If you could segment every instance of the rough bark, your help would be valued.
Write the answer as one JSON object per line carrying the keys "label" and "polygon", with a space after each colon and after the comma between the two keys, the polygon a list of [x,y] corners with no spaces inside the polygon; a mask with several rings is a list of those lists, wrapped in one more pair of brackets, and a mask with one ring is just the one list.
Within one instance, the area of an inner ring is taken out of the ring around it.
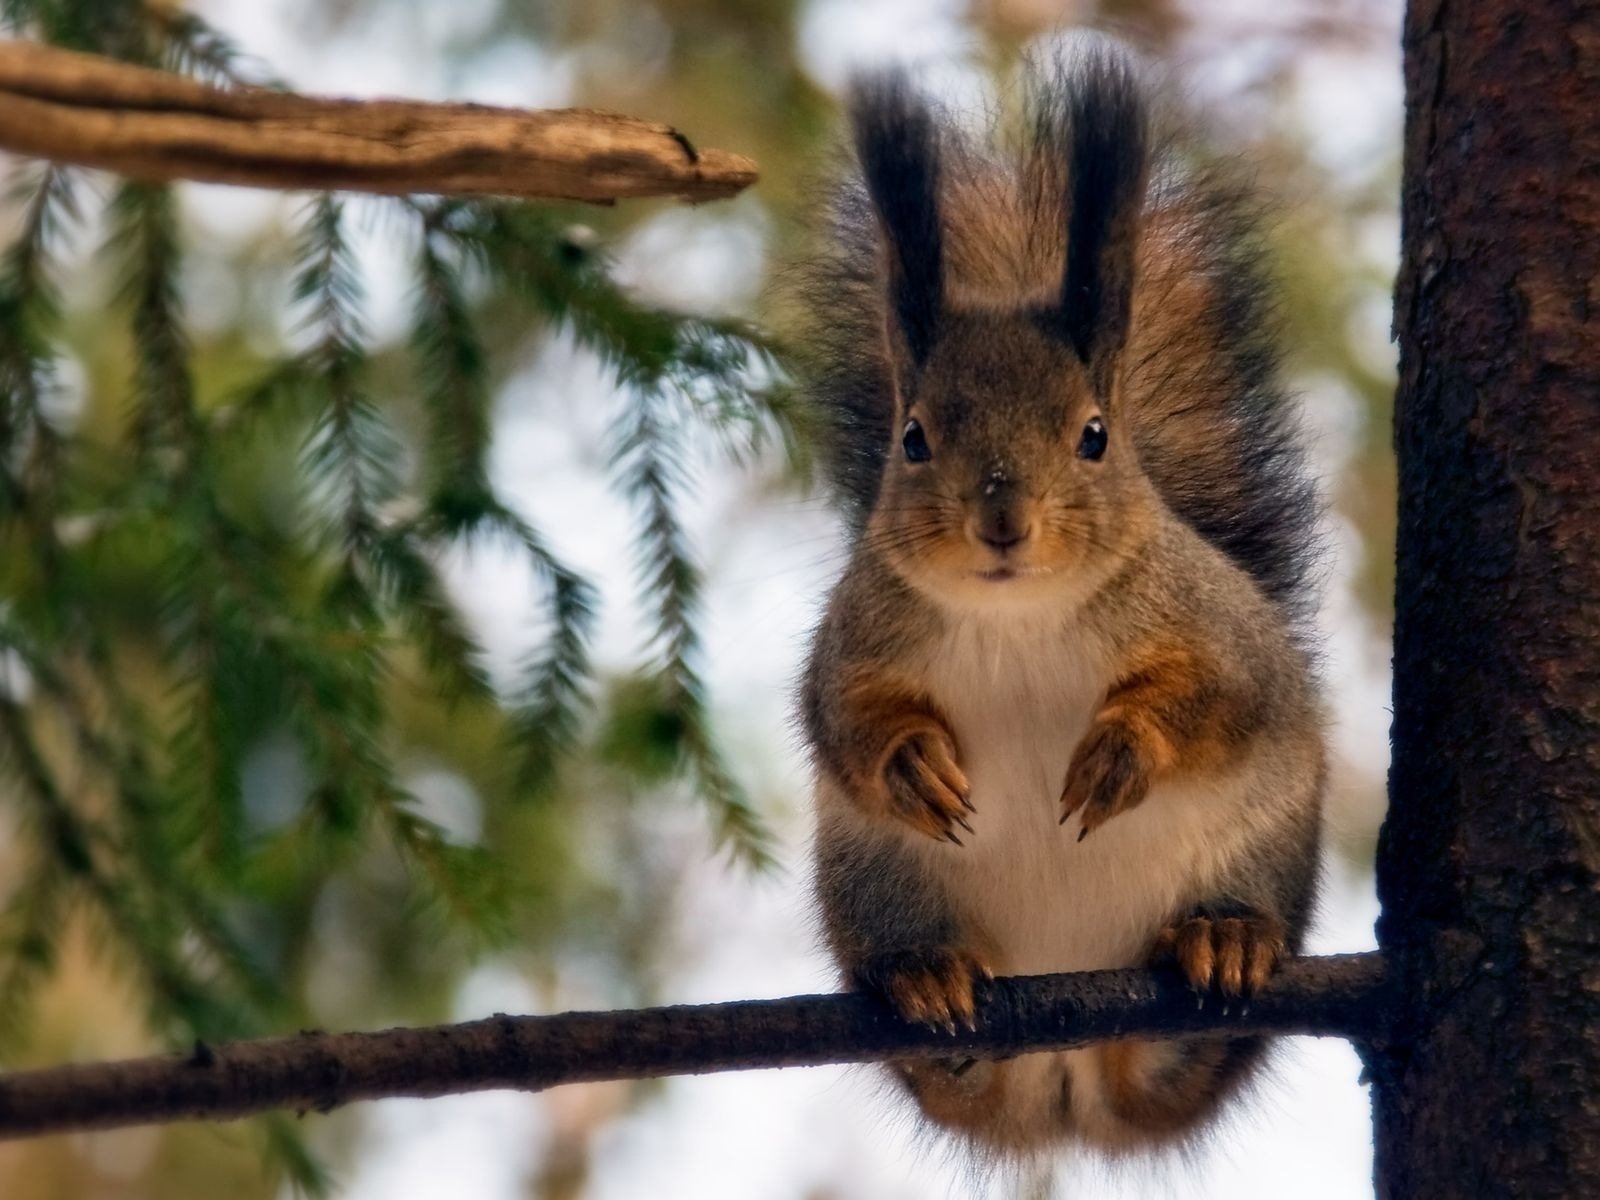
{"label": "rough bark", "polygon": [[102,169],[144,180],[185,179],[265,187],[353,190],[394,194],[484,194],[606,202],[629,197],[670,196],[697,201],[729,197],[755,181],[752,161],[726,151],[697,148],[670,126],[603,112],[574,109],[535,112],[468,104],[326,99],[252,88],[224,90],[192,79],[32,43],[0,42],[0,149]]}
{"label": "rough bark", "polygon": [[1201,1003],[1174,974],[1129,970],[999,980],[983,1004],[976,1029],[951,1035],[905,1024],[876,1001],[854,994],[539,1017],[500,1016],[458,1025],[369,1033],[315,1034],[210,1047],[198,1044],[190,1055],[63,1067],[0,1076],[0,1138],[188,1119],[225,1120],[276,1108],[323,1111],[354,1101],[395,1096],[425,1097],[496,1088],[535,1090],[572,1082],[949,1054],[996,1056],[1028,1049],[1060,1049],[1116,1036],[1170,1037],[1198,1032],[1319,1034],[1381,1040],[1389,999],[1382,960],[1370,954],[1292,960],[1248,1006]]}
{"label": "rough bark", "polygon": [[1395,312],[1402,361],[1396,424],[1400,474],[1392,806],[1379,849],[1380,941],[1405,1001],[1391,1047],[1368,1058],[1375,1085],[1377,1190],[1384,1197],[1600,1197],[1600,5],[1419,0],[1411,4],[1404,35],[1406,110],[1402,267]]}

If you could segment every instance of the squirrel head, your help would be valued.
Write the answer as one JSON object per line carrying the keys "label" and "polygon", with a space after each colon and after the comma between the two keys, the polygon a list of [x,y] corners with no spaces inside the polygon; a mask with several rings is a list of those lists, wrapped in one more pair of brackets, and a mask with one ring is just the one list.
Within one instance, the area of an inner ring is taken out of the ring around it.
{"label": "squirrel head", "polygon": [[1047,157],[1040,178],[1056,182],[1065,266],[1053,295],[1023,298],[1014,309],[960,309],[947,303],[939,183],[941,128],[933,112],[898,76],[881,77],[858,89],[851,109],[856,151],[881,236],[886,289],[883,344],[896,394],[892,438],[866,536],[897,572],[933,599],[965,608],[1014,605],[1091,592],[1147,534],[1155,498],[1118,405],[1123,352],[1128,336],[1140,209],[1144,202],[1147,154],[1144,111],[1125,67],[1110,59],[1091,65],[1091,77],[1035,135],[1036,152]]}

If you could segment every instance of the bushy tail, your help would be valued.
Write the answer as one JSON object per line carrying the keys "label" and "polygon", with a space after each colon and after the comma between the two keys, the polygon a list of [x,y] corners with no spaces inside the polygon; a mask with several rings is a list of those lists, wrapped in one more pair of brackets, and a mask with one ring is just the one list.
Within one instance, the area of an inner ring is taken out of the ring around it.
{"label": "bushy tail", "polygon": [[[1056,296],[1072,329],[1125,331],[1120,396],[1144,467],[1171,509],[1248,573],[1299,629],[1312,606],[1319,506],[1294,405],[1282,385],[1266,249],[1259,232],[1259,204],[1222,170],[1197,168],[1158,127],[1126,53],[1100,41],[1090,49],[1036,63],[1028,73],[1020,134],[992,126],[974,133],[917,95],[904,79],[877,79],[855,91],[850,111],[857,136],[914,111],[922,160],[900,183],[909,221],[937,213],[938,227],[921,240],[939,248],[943,304],[949,308],[1033,307]],[[921,265],[897,263],[884,245],[860,170],[893,171],[881,156],[865,155],[835,188],[818,256],[797,273],[811,392],[824,433],[822,456],[831,484],[857,526],[871,510],[891,438],[892,394],[884,332],[889,304],[905,305],[905,279]],[[1101,262],[1101,269],[1134,273],[1129,313],[1109,313],[1104,307],[1125,290],[1109,286],[1070,252],[1074,245],[1125,244],[1131,253]],[[1133,185],[1144,192],[1132,223],[1109,233],[1100,225],[1129,211],[1118,191]]]}

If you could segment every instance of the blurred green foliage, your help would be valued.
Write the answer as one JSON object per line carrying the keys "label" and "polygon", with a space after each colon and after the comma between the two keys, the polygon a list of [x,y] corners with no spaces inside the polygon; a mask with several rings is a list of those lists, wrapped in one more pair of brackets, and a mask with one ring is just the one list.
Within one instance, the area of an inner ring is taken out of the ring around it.
{"label": "blurred green foliage", "polygon": [[[679,522],[688,439],[709,430],[732,457],[794,447],[786,395],[768,342],[744,322],[678,315],[632,299],[562,208],[416,198],[372,202],[412,246],[413,320],[400,344],[372,346],[344,202],[326,194],[306,201],[282,264],[291,276],[290,327],[275,345],[192,340],[182,313],[186,247],[172,187],[118,182],[99,212],[100,181],[54,166],[28,173],[15,198],[19,223],[0,270],[0,756],[15,837],[4,851],[11,885],[0,918],[0,1055],[23,1057],[34,994],[50,980],[64,941],[80,924],[144,1005],[149,1028],[165,1041],[241,1036],[330,1018],[307,999],[329,897],[357,909],[392,1017],[439,1014],[461,963],[482,947],[539,945],[540,928],[582,895],[571,839],[577,795],[558,786],[591,704],[595,587],[551,552],[540,529],[497,497],[486,470],[496,378],[487,314],[567,337],[603,362],[626,400],[610,439],[609,476],[639,514],[634,550],[655,637],[619,721],[649,725],[648,761],[611,756],[650,785],[686,777],[732,851],[758,867],[768,862],[767,831],[716,746],[701,680],[700,577]],[[125,0],[12,0],[4,15],[13,32],[231,82],[250,77],[226,41],[196,18]],[[441,578],[439,560],[453,548],[490,542],[520,552],[545,592],[538,642],[509,688],[491,687],[480,647]],[[462,837],[412,792],[420,752],[469,783],[480,831]],[[107,231],[98,256],[115,285],[96,312],[64,313],[57,284],[96,221]],[[285,796],[250,787],[252,756],[273,744],[290,747],[296,786]],[[322,1180],[287,1123],[265,1127],[277,1163],[310,1189]],[[90,376],[76,399],[61,378],[63,360],[81,356]],[[360,1023],[362,995],[331,1016]]]}
{"label": "blurred green foliage", "polygon": [[[663,207],[642,203],[609,210],[442,200],[306,198],[283,231],[231,249],[225,265],[244,300],[224,328],[184,321],[196,250],[174,190],[48,167],[19,169],[0,274],[0,941],[0,1064],[46,1061],[309,1025],[354,1026],[445,1018],[466,968],[486,953],[510,955],[534,977],[568,961],[605,980],[608,1003],[649,1000],[671,874],[633,818],[636,797],[686,789],[704,800],[715,835],[748,863],[770,860],[769,830],[722,755],[702,681],[701,576],[682,526],[691,462],[703,449],[780,474],[803,458],[803,439],[770,337],[745,320],[687,315],[645,303],[617,282],[607,248]],[[491,4],[441,51],[463,65],[510,43],[571,57],[576,99],[674,123],[701,141],[752,155],[763,170],[758,197],[774,259],[800,252],[813,180],[828,157],[835,104],[802,67],[802,0],[558,0]],[[551,338],[565,338],[602,362],[623,399],[604,438],[606,478],[633,507],[640,606],[654,626],[647,656],[618,678],[595,678],[596,587],[555,554],[537,522],[498,497],[487,472],[495,398]],[[1333,190],[1293,130],[1267,128],[1249,150],[1269,186],[1292,200],[1277,242],[1295,370],[1335,380],[1361,403],[1357,455],[1334,500],[1367,541],[1362,591],[1380,627],[1387,615],[1393,482],[1387,443],[1390,378],[1354,344],[1351,314],[1389,281],[1341,250],[1392,209],[1392,163],[1360,197]],[[273,77],[192,13],[158,0],[2,0],[10,32],[234,84]],[[284,1178],[316,1191],[349,1148],[349,1125],[324,1124],[313,1156],[290,1121],[272,1119],[248,1136],[170,1129],[126,1194],[273,1196]],[[441,569],[449,555],[489,544],[519,555],[540,587],[526,655],[509,682],[495,680]],[[375,338],[352,244],[359,220],[408,250],[409,324],[398,336]],[[998,70],[1062,13],[1049,4],[987,0],[966,14],[978,63]],[[66,1139],[49,1140],[0,1180],[30,1180],[29,1197],[86,1195],[95,1170]],[[333,0],[307,9],[306,39],[336,39],[423,12],[413,0]],[[1164,0],[1124,0],[1102,11],[1159,53],[1194,34],[1197,19]],[[533,1194],[581,1195],[582,1154],[553,1163]],[[1267,94],[1282,81],[1269,66],[1253,86]],[[83,1020],[104,1019],[104,1037],[84,1041]]]}

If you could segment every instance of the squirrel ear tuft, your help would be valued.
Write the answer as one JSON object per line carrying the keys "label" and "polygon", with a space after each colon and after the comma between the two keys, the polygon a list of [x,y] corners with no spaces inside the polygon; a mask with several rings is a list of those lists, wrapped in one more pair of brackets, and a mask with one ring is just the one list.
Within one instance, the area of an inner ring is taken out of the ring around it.
{"label": "squirrel ear tuft", "polygon": [[940,145],[938,123],[926,100],[915,93],[901,73],[884,73],[858,80],[853,87],[849,108],[855,148],[868,194],[887,245],[891,309],[915,364],[924,363],[936,338],[942,304],[943,260],[938,195]]}
{"label": "squirrel ear tuft", "polygon": [[[1059,311],[1051,322],[1102,384],[1128,336],[1139,224],[1149,167],[1147,115],[1138,83],[1126,58],[1113,50],[1096,48],[1068,66],[1058,67],[1051,89],[1056,93],[1037,127],[1040,136],[1058,139],[1053,151],[1066,159],[1064,206],[1067,231],[1065,260]],[[1040,145],[1039,153],[1049,153],[1052,148]]]}

